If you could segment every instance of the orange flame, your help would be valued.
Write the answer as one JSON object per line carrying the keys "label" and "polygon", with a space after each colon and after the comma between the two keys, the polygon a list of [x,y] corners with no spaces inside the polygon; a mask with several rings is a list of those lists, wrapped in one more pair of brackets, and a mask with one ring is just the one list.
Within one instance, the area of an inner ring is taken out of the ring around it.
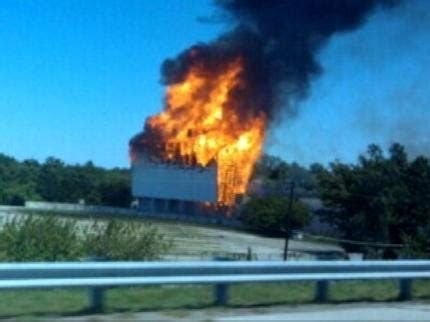
{"label": "orange flame", "polygon": [[240,116],[232,96],[233,91],[245,85],[240,77],[243,67],[240,59],[236,59],[219,70],[210,72],[200,65],[191,67],[182,82],[169,86],[166,95],[166,106],[163,112],[149,119],[147,125],[158,133],[162,139],[164,148],[163,157],[167,160],[174,160],[179,156],[190,163],[194,162],[206,168],[213,160],[218,164],[218,203],[229,206],[234,204],[237,196],[245,193],[255,163],[260,155],[264,139],[264,132],[266,125],[266,116],[262,114],[255,116]]}

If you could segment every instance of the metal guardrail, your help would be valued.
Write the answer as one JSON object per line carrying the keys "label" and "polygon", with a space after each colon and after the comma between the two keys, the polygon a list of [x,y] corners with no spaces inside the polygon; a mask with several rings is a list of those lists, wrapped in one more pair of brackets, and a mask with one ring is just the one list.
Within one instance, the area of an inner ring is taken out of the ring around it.
{"label": "metal guardrail", "polygon": [[430,279],[430,261],[373,261],[351,262],[346,261],[312,262],[243,262],[213,261],[211,262],[81,262],[59,263],[8,263],[0,264],[0,289],[58,288],[75,287],[89,287],[92,291],[91,306],[94,311],[101,311],[103,304],[103,289],[111,287],[126,286],[179,284],[215,284],[215,303],[221,305],[226,305],[228,298],[228,285],[238,283],[277,282],[316,281],[315,300],[320,302],[328,299],[329,281],[356,280],[367,280],[398,279],[400,288],[399,299],[406,300],[411,298],[411,284],[413,279]]}

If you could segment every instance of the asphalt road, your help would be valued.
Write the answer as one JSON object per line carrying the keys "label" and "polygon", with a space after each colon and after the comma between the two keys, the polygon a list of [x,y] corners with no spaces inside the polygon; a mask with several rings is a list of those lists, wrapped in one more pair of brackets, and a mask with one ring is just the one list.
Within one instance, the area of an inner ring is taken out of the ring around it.
{"label": "asphalt road", "polygon": [[[158,312],[130,313],[123,313],[104,315],[98,315],[71,317],[42,318],[43,321],[79,321],[83,322],[110,321],[196,321],[217,322],[244,321],[248,322],[261,321],[338,321],[430,321],[430,303],[420,302],[412,302],[400,303],[394,302],[392,303],[363,303],[332,305],[313,305],[285,306],[250,308],[232,309],[227,308],[223,309],[189,310],[177,310]],[[14,318],[8,321],[16,321]]]}
{"label": "asphalt road", "polygon": [[274,312],[269,312],[261,314],[249,314],[220,317],[213,320],[216,321],[301,321],[430,321],[430,304],[423,304],[411,303],[407,304],[392,303],[388,304],[371,304],[349,305],[323,306],[318,306],[298,307],[295,309],[288,309],[284,311]]}

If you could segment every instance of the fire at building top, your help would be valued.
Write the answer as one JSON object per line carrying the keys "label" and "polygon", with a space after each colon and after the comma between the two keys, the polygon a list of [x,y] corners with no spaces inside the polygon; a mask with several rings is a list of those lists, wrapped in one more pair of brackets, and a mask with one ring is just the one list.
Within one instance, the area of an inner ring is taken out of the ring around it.
{"label": "fire at building top", "polygon": [[264,138],[264,131],[266,124],[266,116],[262,114],[245,117],[241,116],[235,106],[234,92],[243,85],[241,59],[238,58],[215,70],[211,70],[204,65],[198,64],[190,69],[183,81],[168,87],[166,98],[166,108],[162,113],[147,120],[144,133],[134,138],[131,143],[132,151],[132,159],[136,162],[144,155],[154,162],[168,163],[188,167],[207,167],[215,162],[217,170],[217,202],[222,205],[233,206],[238,196],[246,192],[247,185],[251,175],[254,164],[260,155]]}

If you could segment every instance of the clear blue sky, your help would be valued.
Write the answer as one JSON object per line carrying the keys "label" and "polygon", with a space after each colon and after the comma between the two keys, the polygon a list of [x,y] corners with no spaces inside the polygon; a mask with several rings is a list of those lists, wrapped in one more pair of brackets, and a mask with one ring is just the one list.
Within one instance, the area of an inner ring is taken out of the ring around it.
{"label": "clear blue sky", "polygon": [[[207,41],[217,36],[224,28],[220,25],[198,23],[196,17],[209,15],[214,11],[210,1],[200,0],[64,0],[3,0],[0,4],[0,151],[20,159],[31,158],[42,160],[49,156],[55,156],[69,163],[81,163],[91,160],[102,167],[128,166],[128,139],[142,129],[145,118],[161,110],[163,89],[159,82],[159,67],[164,59],[172,56],[198,41]],[[311,96],[299,105],[296,117],[285,117],[283,122],[272,130],[266,145],[266,150],[289,160],[305,163],[330,161],[336,158],[350,162],[372,142],[386,145],[395,140],[405,143],[412,153],[430,153],[430,119],[430,0],[409,0],[406,4],[390,12],[377,13],[357,32],[336,36],[318,56],[326,72],[313,83]]]}

